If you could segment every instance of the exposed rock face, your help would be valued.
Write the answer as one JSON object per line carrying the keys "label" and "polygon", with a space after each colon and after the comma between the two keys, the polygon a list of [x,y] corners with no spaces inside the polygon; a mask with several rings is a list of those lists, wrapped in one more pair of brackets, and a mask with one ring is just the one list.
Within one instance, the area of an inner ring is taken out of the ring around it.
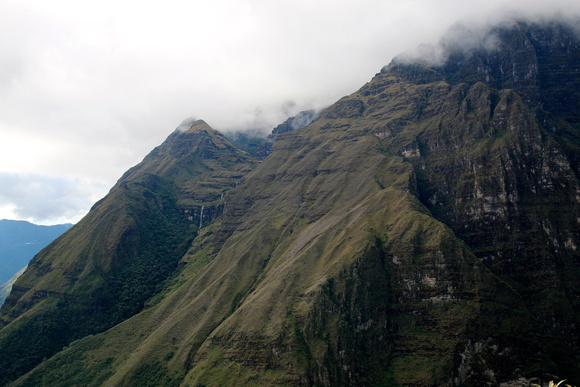
{"label": "exposed rock face", "polygon": [[[412,106],[376,133],[387,149],[402,156],[415,167],[418,196],[435,217],[450,226],[492,272],[516,289],[538,324],[534,332],[558,341],[556,347],[546,344],[542,351],[556,353],[567,345],[571,353],[578,351],[578,269],[580,261],[578,217],[580,185],[577,163],[578,152],[573,140],[577,133],[579,98],[572,80],[580,76],[580,45],[572,31],[561,25],[545,26],[518,24],[510,29],[496,29],[491,31],[497,38],[497,47],[492,51],[450,52],[448,62],[436,68],[413,69],[412,74],[425,73],[434,81],[424,82],[427,77],[408,76],[410,85],[404,89],[409,95],[389,103],[400,106],[403,100],[412,102]],[[383,105],[374,102],[383,95],[393,99],[400,87],[395,83],[406,67],[394,62],[359,92],[370,97],[367,110]]]}
{"label": "exposed rock face", "polygon": [[[17,284],[2,315],[5,326],[0,332],[0,359],[7,364],[7,345],[19,341],[37,316],[54,325],[63,315],[50,302],[82,303],[106,312],[93,313],[99,323],[113,311],[125,312],[122,324],[111,323],[106,333],[87,325],[56,344],[43,363],[24,362],[3,381],[11,380],[36,367],[15,384],[38,384],[177,385],[384,385],[445,386],[517,385],[533,379],[558,376],[579,384],[578,350],[580,209],[578,91],[580,47],[576,36],[566,25],[517,23],[492,29],[466,46],[446,39],[439,63],[395,60],[357,92],[336,102],[306,127],[279,135],[266,159],[255,163],[202,122],[194,122],[188,131],[173,134],[138,166],[128,172],[83,223],[69,232],[68,248],[88,239],[90,246],[77,256],[65,255],[65,244],[41,255]],[[135,290],[110,273],[140,273],[153,246],[139,243],[148,230],[175,230],[161,239],[173,241],[170,252],[156,255],[174,257],[141,309],[128,311],[113,304],[90,303],[99,293],[74,289],[119,289],[118,296]],[[121,224],[143,224],[138,233],[124,232],[102,237],[98,230]],[[97,280],[77,273],[103,273]],[[93,246],[109,245],[109,255]],[[87,334],[65,350],[59,348]]]}

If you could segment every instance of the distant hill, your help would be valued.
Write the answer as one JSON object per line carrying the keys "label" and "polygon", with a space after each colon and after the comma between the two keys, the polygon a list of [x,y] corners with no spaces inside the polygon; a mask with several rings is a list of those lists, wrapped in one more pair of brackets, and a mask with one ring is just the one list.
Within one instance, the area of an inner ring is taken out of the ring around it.
{"label": "distant hill", "polygon": [[56,238],[72,226],[72,224],[65,224],[50,226],[35,225],[26,221],[8,220],[0,220],[0,285],[5,283],[11,279],[16,273],[26,266],[32,257]]}

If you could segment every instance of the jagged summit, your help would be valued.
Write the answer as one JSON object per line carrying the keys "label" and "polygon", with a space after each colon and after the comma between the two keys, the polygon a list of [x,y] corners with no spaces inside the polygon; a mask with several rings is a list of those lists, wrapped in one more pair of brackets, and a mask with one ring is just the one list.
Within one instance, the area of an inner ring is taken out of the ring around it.
{"label": "jagged summit", "polygon": [[234,146],[202,121],[190,120],[126,174],[99,204],[55,244],[39,254],[19,280],[0,312],[0,369],[0,384],[31,385],[326,385],[452,386],[515,385],[559,378],[580,384],[580,243],[579,102],[575,85],[579,82],[578,39],[565,25],[529,23],[492,28],[494,47],[478,46],[467,55],[450,54],[439,63],[394,60],[361,89],[331,105],[305,127],[279,135],[266,158],[258,159]]}
{"label": "jagged summit", "polygon": [[[184,127],[182,128],[185,130],[180,130],[180,132],[195,132],[203,130],[208,131],[213,131],[213,128],[212,128],[204,121],[200,119],[192,122],[190,122]],[[179,126],[182,127],[183,123]]]}
{"label": "jagged summit", "polygon": [[178,126],[175,131],[180,132],[184,132],[195,126],[205,123],[203,120],[198,119],[195,117],[191,116],[183,120]]}
{"label": "jagged summit", "polygon": [[198,158],[207,160],[212,159],[216,160],[229,159],[234,162],[239,159],[244,159],[248,157],[243,152],[237,149],[219,132],[215,130],[202,120],[196,120],[182,127],[185,130],[176,130],[169,136],[164,143],[157,147],[148,155],[144,158],[143,162],[128,171],[122,178],[119,183],[137,173],[141,174],[148,173],[160,174],[168,173],[177,166],[182,166],[193,163]]}

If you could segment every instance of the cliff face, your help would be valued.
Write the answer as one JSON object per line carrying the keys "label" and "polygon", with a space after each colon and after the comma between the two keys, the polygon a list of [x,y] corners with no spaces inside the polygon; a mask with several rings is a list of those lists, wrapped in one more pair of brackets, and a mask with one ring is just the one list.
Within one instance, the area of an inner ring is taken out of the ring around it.
{"label": "cliff face", "polygon": [[[421,85],[416,99],[426,101],[427,112],[417,103],[410,121],[414,129],[410,138],[408,130],[384,135],[386,146],[412,163],[417,176],[419,197],[436,218],[449,225],[483,263],[520,294],[544,334],[577,349],[578,343],[578,317],[579,213],[580,186],[577,157],[579,105],[578,90],[574,85],[580,73],[580,45],[572,30],[556,24],[545,26],[518,24],[509,29],[497,29],[490,32],[496,36],[497,46],[489,51],[476,51],[457,59],[461,55],[452,52],[448,61],[442,66],[434,68],[446,81],[444,85],[431,84]],[[395,63],[374,81],[383,85],[398,68]],[[444,109],[445,115],[433,114],[438,109]]]}
{"label": "cliff face", "polygon": [[[416,63],[409,73],[409,66],[394,62],[359,92],[369,99],[369,111],[375,106],[384,110],[385,104],[374,104],[383,96],[394,107],[380,114],[391,114],[406,101],[410,104],[396,119],[375,130],[387,150],[400,155],[414,167],[418,196],[435,218],[445,223],[497,277],[504,281],[521,296],[534,321],[533,335],[541,336],[542,354],[566,363],[565,346],[572,353],[578,349],[579,273],[579,207],[580,191],[578,163],[578,88],[574,86],[580,72],[580,48],[577,37],[571,29],[557,24],[542,26],[517,24],[508,29],[500,28],[492,29],[489,34],[494,37],[495,47],[488,49],[480,47],[467,52],[448,47],[448,60],[442,65],[427,68]],[[403,95],[399,92],[401,75],[407,79]]]}
{"label": "cliff face", "polygon": [[[434,63],[396,59],[357,92],[336,102],[305,128],[279,134],[267,158],[256,163],[200,121],[183,133],[174,133],[141,164],[128,172],[80,224],[61,237],[62,245],[40,255],[22,278],[1,312],[5,327],[0,332],[0,360],[13,368],[4,383],[35,367],[15,384],[202,385],[479,385],[507,383],[522,378],[559,376],[577,384],[580,373],[578,358],[580,182],[578,178],[580,48],[577,37],[566,25],[517,23],[493,28],[468,48],[452,39],[443,40],[442,61]],[[57,325],[70,305],[91,311],[90,324],[77,320],[79,327],[57,343],[42,334],[24,338],[37,321]],[[6,349],[40,342],[53,346],[41,358],[25,359]],[[136,287],[155,273],[154,286]]]}

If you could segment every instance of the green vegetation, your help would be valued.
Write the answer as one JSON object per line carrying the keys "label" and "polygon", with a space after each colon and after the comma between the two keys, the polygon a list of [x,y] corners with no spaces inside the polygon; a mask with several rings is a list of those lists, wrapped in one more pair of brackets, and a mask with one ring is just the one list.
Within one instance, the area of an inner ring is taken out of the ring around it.
{"label": "green vegetation", "polygon": [[[161,181],[156,181],[157,191],[144,190],[141,194],[144,198],[131,198],[140,204],[146,203],[148,195],[156,203],[134,210],[138,212],[134,216],[141,224],[137,223],[137,229],[140,230],[138,238],[140,242],[139,253],[115,271],[107,280],[107,284],[102,297],[104,305],[111,305],[106,308],[107,319],[113,322],[110,326],[114,325],[128,318],[143,309],[145,302],[154,295],[161,291],[166,280],[170,278],[177,268],[177,264],[191,243],[194,236],[195,228],[181,213],[171,192],[172,184]],[[161,207],[162,211],[154,212],[149,209],[155,204]]]}
{"label": "green vegetation", "polygon": [[[567,380],[561,380],[560,382],[556,383],[553,382],[555,381],[550,381],[548,387],[558,387]],[[532,384],[534,386],[541,387],[543,387],[538,384]],[[573,387],[568,384],[565,384],[565,386],[569,387]]]}
{"label": "green vegetation", "polygon": [[[19,282],[23,288],[32,286],[11,309],[6,309],[0,317],[10,321],[10,314],[17,316],[33,306],[33,311],[18,319],[0,333],[0,386],[31,369],[43,360],[49,358],[71,342],[87,335],[102,332],[140,312],[152,297],[163,292],[180,269],[178,264],[198,232],[199,219],[189,220],[185,212],[188,208],[180,207],[181,197],[188,186],[171,179],[187,177],[178,171],[182,159],[166,157],[179,149],[170,135],[165,153],[159,149],[140,165],[128,172],[106,198],[95,205],[90,214],[54,245],[37,256],[30,269]],[[202,172],[219,181],[215,160],[210,159],[211,169],[200,162],[201,158],[194,158],[200,165],[188,171],[195,176]],[[226,178],[221,188],[211,185],[208,192],[218,196],[235,184]],[[202,125],[200,143],[191,145],[208,148],[206,137],[214,136]],[[243,156],[237,156],[236,176],[244,169]],[[232,162],[225,153],[223,164],[231,168]],[[224,148],[222,137],[215,137],[218,147]],[[153,173],[161,169],[168,171],[164,177]],[[187,151],[182,157],[191,158]],[[52,271],[48,267],[59,268]]]}
{"label": "green vegetation", "polygon": [[45,364],[41,365],[42,373],[37,373],[20,385],[23,386],[38,386],[42,385],[61,386],[79,385],[86,386],[100,386],[111,375],[112,371],[110,367],[113,361],[111,357],[96,361],[91,362],[90,371],[85,371],[83,366],[85,365],[83,361],[87,360],[86,352],[96,348],[102,344],[103,340],[99,338],[88,336],[81,340],[71,344],[71,349],[64,354],[59,354],[50,365]]}

